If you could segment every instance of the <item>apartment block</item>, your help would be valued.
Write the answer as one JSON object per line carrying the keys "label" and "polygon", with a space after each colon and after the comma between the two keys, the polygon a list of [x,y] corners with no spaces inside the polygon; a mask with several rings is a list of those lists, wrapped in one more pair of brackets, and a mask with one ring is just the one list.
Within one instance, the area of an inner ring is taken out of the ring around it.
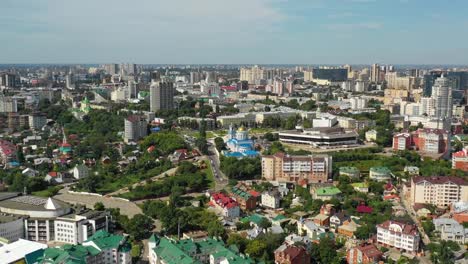
{"label": "apartment block", "polygon": [[388,220],[383,223],[378,225],[377,226],[377,242],[382,245],[388,247],[393,247],[413,254],[417,252],[419,248],[420,237],[416,226],[395,221]]}
{"label": "apartment block", "polygon": [[263,156],[262,159],[262,177],[270,181],[301,183],[318,183],[327,182],[332,173],[332,157],[325,155],[303,156],[291,156],[284,153],[276,153],[275,155]]}
{"label": "apartment block", "polygon": [[418,176],[411,179],[410,198],[413,205],[417,203],[426,204],[431,204],[442,207],[447,206],[454,202],[461,201],[468,201],[468,183],[461,178],[450,176],[444,176],[426,177]]}

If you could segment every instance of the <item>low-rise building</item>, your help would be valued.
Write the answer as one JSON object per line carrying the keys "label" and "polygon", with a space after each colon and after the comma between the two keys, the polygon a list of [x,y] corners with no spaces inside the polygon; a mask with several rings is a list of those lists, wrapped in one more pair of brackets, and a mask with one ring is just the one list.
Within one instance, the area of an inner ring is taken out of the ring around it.
{"label": "low-rise building", "polygon": [[419,129],[413,133],[413,137],[412,139],[418,151],[435,154],[442,153],[448,153],[450,149],[450,132],[445,130],[439,129],[432,129],[426,128],[428,129]]}
{"label": "low-rise building", "polygon": [[227,248],[222,241],[212,238],[208,238],[201,240],[184,239],[180,240],[175,240],[165,237],[159,237],[154,235],[150,237],[148,244],[149,250],[149,264],[170,264],[174,263],[187,264],[191,263],[198,264],[221,264],[254,263],[253,260],[237,251],[236,249],[231,247]]}
{"label": "low-rise building", "polygon": [[299,131],[295,130],[279,132],[279,137],[280,141],[285,143],[300,144],[310,145],[315,147],[319,147],[342,146],[354,145],[358,144],[358,133],[352,130],[348,130],[348,131],[341,127],[320,127],[311,129]]}
{"label": "low-rise building", "polygon": [[256,208],[257,204],[257,197],[237,186],[233,186],[231,190],[232,190],[231,194],[232,196],[237,202],[242,210],[252,210]]}
{"label": "low-rise building", "polygon": [[393,247],[400,250],[404,250],[409,253],[413,254],[417,253],[419,248],[420,238],[416,225],[406,224],[395,221],[388,220],[380,224],[377,225],[377,242],[382,245],[386,247]]}
{"label": "low-rise building", "polygon": [[275,263],[278,264],[308,264],[310,263],[311,257],[305,248],[300,246],[288,245],[281,245],[280,247],[276,249],[274,253],[275,259]]}
{"label": "low-rise building", "polygon": [[41,250],[47,249],[47,244],[27,240],[19,239],[18,241],[4,245],[0,247],[0,259],[2,263],[26,263],[25,258],[28,254]]}
{"label": "low-rise building", "polygon": [[412,203],[431,204],[438,206],[450,206],[453,202],[464,201],[468,201],[468,182],[467,182],[461,178],[452,176],[440,176],[428,177],[416,176],[411,179],[410,198]]}
{"label": "low-rise building", "polygon": [[76,245],[65,245],[58,247],[47,248],[27,255],[28,263],[78,263],[91,263],[114,264],[128,264],[132,263],[130,251],[131,249],[131,245],[128,241],[127,236],[110,234],[104,231],[99,231],[82,244]]}
{"label": "low-rise building", "polygon": [[278,190],[274,190],[270,191],[266,191],[262,193],[261,198],[261,204],[263,207],[275,209],[280,207],[281,196]]}
{"label": "low-rise building", "polygon": [[340,198],[341,196],[341,192],[337,187],[333,186],[328,186],[324,187],[316,186],[312,185],[310,189],[313,199],[318,199],[324,201],[330,200],[334,198]]}
{"label": "low-rise building", "polygon": [[454,169],[458,169],[463,171],[468,172],[468,148],[464,148],[464,149],[459,151],[452,154],[452,168]]}
{"label": "low-rise building", "polygon": [[391,171],[386,167],[371,167],[369,173],[369,178],[373,180],[380,181],[380,182],[387,181],[391,179]]}
{"label": "low-rise building", "polygon": [[75,244],[82,243],[87,240],[94,234],[101,230],[108,231],[109,225],[110,217],[109,213],[88,210],[75,214],[70,214],[56,218],[54,222],[55,237],[55,241],[64,243]]}
{"label": "low-rise building", "polygon": [[375,142],[377,140],[377,136],[378,134],[376,130],[370,130],[365,133],[365,137],[366,141],[371,142]]}
{"label": "low-rise building", "polygon": [[354,238],[354,234],[360,226],[358,222],[359,222],[359,218],[351,217],[350,218],[344,221],[342,225],[338,227],[337,232],[338,230],[338,234],[351,238]]}
{"label": "low-rise building", "polygon": [[211,195],[211,205],[215,207],[216,208],[221,210],[223,216],[227,218],[238,218],[240,214],[240,209],[239,205],[235,200],[228,196],[223,193],[215,193]]}
{"label": "low-rise building", "polygon": [[456,220],[448,218],[440,218],[432,220],[436,231],[439,231],[441,240],[453,241],[461,245],[463,245],[468,242],[468,228],[466,228],[461,224],[456,221]]}
{"label": "low-rise building", "polygon": [[347,254],[346,259],[348,264],[369,264],[378,263],[384,254],[379,250],[378,250],[376,246],[372,245],[363,245],[361,246],[354,247],[347,251]]}

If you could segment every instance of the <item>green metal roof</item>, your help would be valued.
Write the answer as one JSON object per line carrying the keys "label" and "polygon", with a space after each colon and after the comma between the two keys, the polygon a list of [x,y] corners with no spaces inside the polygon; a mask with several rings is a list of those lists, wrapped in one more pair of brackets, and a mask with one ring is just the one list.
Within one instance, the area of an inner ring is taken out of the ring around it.
{"label": "green metal roof", "polygon": [[317,196],[322,196],[336,195],[341,193],[341,192],[338,188],[333,186],[334,187],[328,187],[318,188],[315,193],[316,193]]}
{"label": "green metal roof", "polygon": [[251,263],[255,263],[250,258],[243,256],[239,256],[238,250],[231,248],[226,248],[222,241],[213,238],[209,238],[199,241],[195,241],[190,239],[180,240],[172,240],[165,237],[158,239],[155,236],[155,241],[158,241],[157,246],[153,249],[157,256],[167,264],[187,264],[191,263],[200,264],[202,263],[191,256],[200,255],[212,255],[216,258],[224,257],[224,258],[228,259],[230,264]]}
{"label": "green metal roof", "polygon": [[358,168],[356,167],[340,167],[339,170],[340,173],[358,173],[360,172]]}
{"label": "green metal roof", "polygon": [[264,217],[261,215],[257,214],[253,214],[253,215],[248,216],[241,219],[241,222],[246,223],[248,222],[252,222],[258,225],[259,223],[260,225],[261,221],[266,217]]}
{"label": "green metal roof", "polygon": [[383,173],[391,173],[391,170],[386,167],[372,167],[371,166],[370,171],[374,172]]}
{"label": "green metal roof", "polygon": [[241,189],[234,186],[233,188],[232,186],[232,193],[235,195],[239,196],[244,199],[246,200],[250,198],[251,197],[253,196],[250,193],[246,192]]}

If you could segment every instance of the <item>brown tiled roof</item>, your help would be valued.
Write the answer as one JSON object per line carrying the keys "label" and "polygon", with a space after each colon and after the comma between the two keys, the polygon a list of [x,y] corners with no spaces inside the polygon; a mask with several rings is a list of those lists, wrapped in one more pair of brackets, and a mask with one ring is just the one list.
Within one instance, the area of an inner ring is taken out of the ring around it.
{"label": "brown tiled roof", "polygon": [[298,256],[305,251],[305,249],[301,247],[292,246],[288,246],[283,252],[290,257],[291,260],[295,259]]}
{"label": "brown tiled roof", "polygon": [[388,220],[378,225],[376,225],[385,229],[389,229],[389,226],[393,224],[399,225],[401,227],[403,235],[404,234],[410,235],[414,235],[418,234],[417,228],[415,225],[407,224],[401,222],[389,220]]}
{"label": "brown tiled roof", "polygon": [[414,183],[418,183],[423,181],[427,181],[433,184],[444,184],[448,182],[452,182],[459,185],[467,185],[468,183],[463,179],[458,177],[450,176],[435,176],[429,177],[419,176],[415,176],[417,177],[413,177],[412,180]]}
{"label": "brown tiled roof", "polygon": [[363,245],[356,248],[359,250],[365,255],[369,258],[373,258],[382,256],[382,252],[379,250],[373,245]]}

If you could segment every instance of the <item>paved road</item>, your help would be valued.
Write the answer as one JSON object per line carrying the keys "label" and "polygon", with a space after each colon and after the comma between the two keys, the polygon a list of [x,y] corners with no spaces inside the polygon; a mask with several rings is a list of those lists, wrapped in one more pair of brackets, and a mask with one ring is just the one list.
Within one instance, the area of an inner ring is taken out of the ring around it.
{"label": "paved road", "polygon": [[421,224],[417,218],[416,214],[410,203],[404,196],[403,192],[401,190],[400,193],[400,197],[401,203],[405,208],[412,219],[416,224],[419,231],[421,235],[422,241],[424,245],[429,245],[427,244],[431,243],[429,236],[425,233],[424,229]]}
{"label": "paved road", "polygon": [[220,169],[220,162],[219,155],[220,155],[216,148],[214,143],[214,139],[208,139],[209,145],[209,152],[213,154],[207,157],[210,161],[215,181],[215,191],[219,191],[223,189],[227,186],[228,182],[228,179]]}
{"label": "paved road", "polygon": [[58,194],[53,197],[59,200],[73,204],[80,204],[84,205],[88,208],[94,208],[94,204],[98,202],[102,202],[106,208],[119,208],[122,215],[126,215],[130,217],[130,218],[137,214],[141,214],[142,210],[136,204],[132,202],[114,198],[113,197],[97,196],[93,195],[77,194],[68,192],[69,188],[67,187],[61,190],[60,190]]}
{"label": "paved road", "polygon": [[[177,167],[173,168],[172,168],[158,175],[151,178],[150,178],[152,182],[153,182],[160,179],[165,177],[166,175],[171,176],[173,176],[175,173],[177,169]],[[107,196],[116,196],[120,194],[129,192],[128,186],[108,194],[105,195]],[[147,184],[147,180],[142,180],[144,181],[141,181],[132,185],[132,188],[136,188],[138,186],[142,186]]]}

